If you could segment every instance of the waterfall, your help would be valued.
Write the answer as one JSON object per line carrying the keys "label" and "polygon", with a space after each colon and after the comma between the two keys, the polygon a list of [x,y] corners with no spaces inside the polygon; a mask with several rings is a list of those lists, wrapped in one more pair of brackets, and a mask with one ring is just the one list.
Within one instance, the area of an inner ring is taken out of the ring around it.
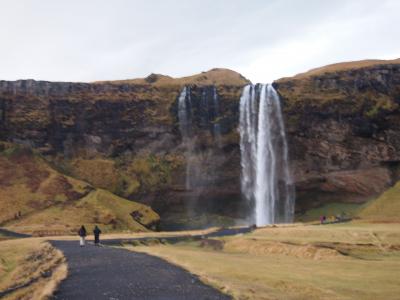
{"label": "waterfall", "polygon": [[288,162],[288,148],[279,97],[272,85],[247,85],[244,89],[240,101],[240,117],[239,121],[241,164],[242,169],[241,180],[241,187],[243,195],[254,206],[254,212],[251,217],[257,226],[282,222],[292,222],[294,213],[294,190]]}
{"label": "waterfall", "polygon": [[[185,86],[182,90],[179,96],[178,101],[178,112],[179,126],[182,137],[182,139],[184,143],[188,140],[190,136],[191,126],[190,105],[191,107],[190,91],[190,87]],[[189,105],[189,110],[188,108]]]}
{"label": "waterfall", "polygon": [[222,144],[221,143],[221,128],[219,119],[220,115],[219,100],[217,90],[215,86],[213,88],[213,116],[214,114],[213,130],[214,138],[218,147],[221,148]]}
{"label": "waterfall", "polygon": [[203,89],[201,93],[200,110],[200,114],[201,124],[200,124],[202,128],[208,128],[209,124],[209,105],[208,100],[207,93],[206,89]]}
{"label": "waterfall", "polygon": [[188,191],[192,188],[194,179],[193,178],[196,172],[196,165],[194,157],[194,143],[192,135],[192,118],[191,109],[192,105],[191,100],[191,92],[190,87],[185,86],[182,90],[179,96],[178,101],[178,110],[179,128],[181,133],[182,139],[182,143],[186,149],[185,148],[186,170],[185,187]]}

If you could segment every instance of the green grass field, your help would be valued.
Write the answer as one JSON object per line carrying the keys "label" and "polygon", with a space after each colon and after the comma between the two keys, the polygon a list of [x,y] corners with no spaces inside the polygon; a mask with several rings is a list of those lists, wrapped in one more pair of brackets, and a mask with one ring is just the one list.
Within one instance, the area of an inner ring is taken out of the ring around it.
{"label": "green grass field", "polygon": [[343,215],[349,218],[357,217],[359,213],[368,203],[363,204],[347,203],[329,203],[320,207],[308,210],[304,214],[297,217],[297,221],[302,222],[306,222],[319,221],[321,215],[325,215],[329,219],[333,219],[337,215]]}
{"label": "green grass field", "polygon": [[388,190],[375,200],[370,203],[364,208],[360,212],[358,215],[360,218],[371,221],[380,222],[400,222],[400,182],[399,182]]}
{"label": "green grass field", "polygon": [[144,252],[162,257],[198,275],[206,282],[234,296],[235,299],[397,299],[400,292],[400,227],[386,224],[348,223],[345,224],[271,227],[257,230],[250,234],[240,236],[221,238],[208,243],[204,242],[181,243],[174,245],[138,246],[128,249]]}
{"label": "green grass field", "polygon": [[346,217],[358,219],[369,222],[376,222],[380,223],[393,222],[397,223],[400,222],[400,182],[399,182],[387,190],[378,197],[367,202],[359,204],[353,203],[329,203],[317,208],[306,211],[303,215],[297,216],[296,220],[300,222],[308,222],[319,221],[320,216],[324,215],[328,217],[328,220],[332,220],[337,215],[342,215]]}

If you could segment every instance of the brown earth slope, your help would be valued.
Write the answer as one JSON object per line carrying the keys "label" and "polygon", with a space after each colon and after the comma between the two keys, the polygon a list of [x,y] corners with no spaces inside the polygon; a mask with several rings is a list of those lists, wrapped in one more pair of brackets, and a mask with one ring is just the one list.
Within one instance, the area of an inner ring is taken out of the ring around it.
{"label": "brown earth slope", "polygon": [[48,234],[75,233],[82,223],[90,227],[98,223],[104,231],[120,230],[145,231],[158,221],[158,215],[147,206],[123,199],[104,190],[98,189],[87,183],[62,174],[51,167],[43,158],[36,154],[29,148],[21,146],[17,146],[7,143],[0,143],[0,224],[13,230],[37,234]]}

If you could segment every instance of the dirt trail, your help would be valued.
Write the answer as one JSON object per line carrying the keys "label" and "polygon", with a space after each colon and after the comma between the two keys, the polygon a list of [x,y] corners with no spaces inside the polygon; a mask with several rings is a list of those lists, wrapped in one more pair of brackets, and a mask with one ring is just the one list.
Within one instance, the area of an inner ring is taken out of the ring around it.
{"label": "dirt trail", "polygon": [[[231,297],[223,294],[217,290],[203,283],[195,276],[181,268],[156,257],[141,253],[137,253],[122,249],[109,247],[96,247],[91,244],[81,248],[77,241],[52,241],[51,243],[63,252],[67,260],[69,270],[67,279],[61,283],[58,291],[52,299],[74,299],[78,300],[103,299],[178,299],[210,299],[231,299]],[[189,237],[192,238],[214,237],[240,234],[250,232],[252,228],[232,228],[222,229],[208,234]],[[140,240],[144,239],[139,238],[135,239],[122,239],[104,240],[109,245],[118,245],[125,241]],[[166,238],[171,241],[184,239],[188,238],[179,236]]]}

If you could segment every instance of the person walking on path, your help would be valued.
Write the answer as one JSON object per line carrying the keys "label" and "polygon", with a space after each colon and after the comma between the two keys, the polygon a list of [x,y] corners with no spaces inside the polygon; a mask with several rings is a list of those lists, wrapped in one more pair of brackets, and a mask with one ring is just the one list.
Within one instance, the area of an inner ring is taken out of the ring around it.
{"label": "person walking on path", "polygon": [[82,225],[78,232],[78,234],[80,237],[80,247],[86,246],[85,245],[85,238],[87,234],[84,225]]}
{"label": "person walking on path", "polygon": [[100,237],[101,231],[97,225],[96,225],[93,231],[95,240],[94,243],[95,241],[95,246],[99,246],[100,241]]}

